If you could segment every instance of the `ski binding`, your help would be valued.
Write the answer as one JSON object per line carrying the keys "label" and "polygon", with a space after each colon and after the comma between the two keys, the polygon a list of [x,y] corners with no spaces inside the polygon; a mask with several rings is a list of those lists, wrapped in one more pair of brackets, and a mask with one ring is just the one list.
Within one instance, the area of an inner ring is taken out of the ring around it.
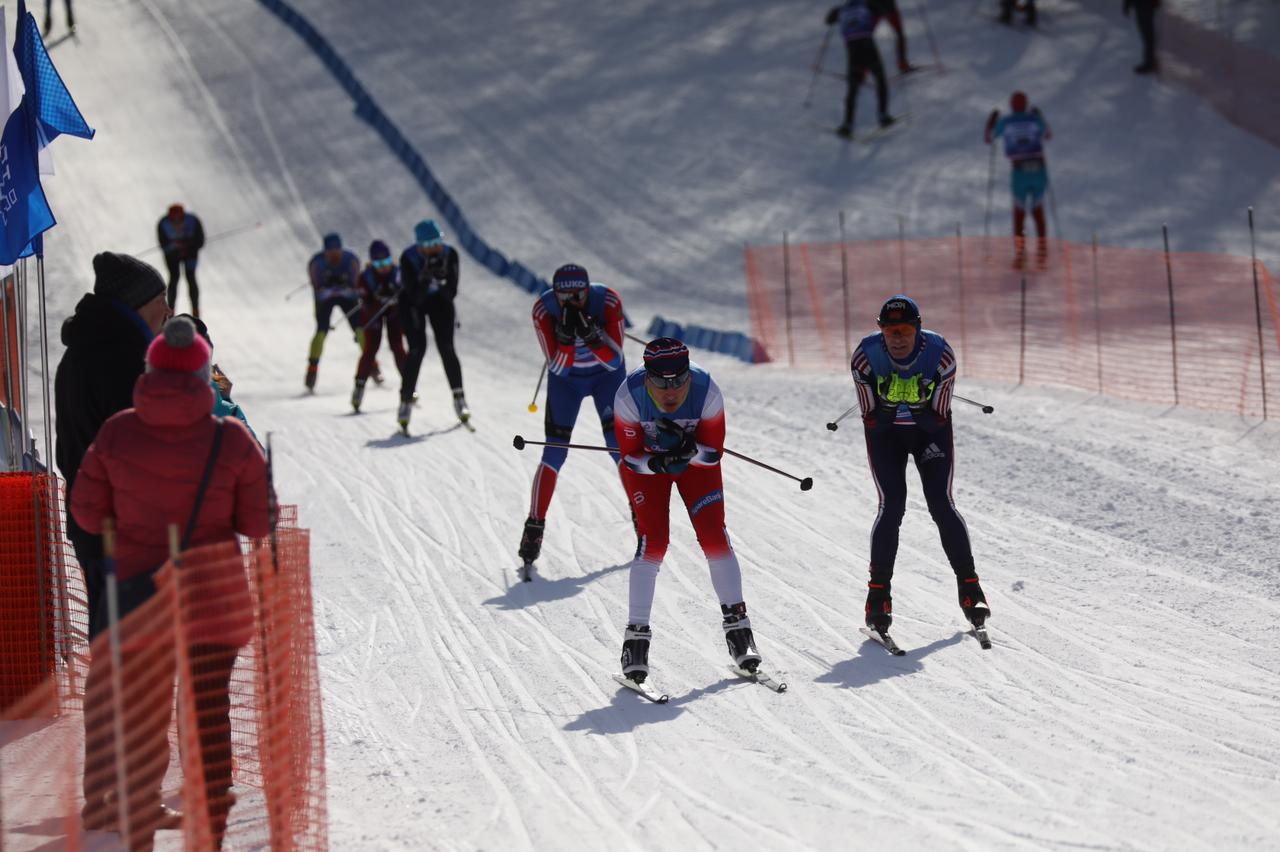
{"label": "ski binding", "polygon": [[868,638],[876,642],[886,649],[889,653],[895,656],[904,656],[906,653],[887,632],[876,631],[865,627],[859,628],[860,632]]}
{"label": "ski binding", "polygon": [[613,674],[613,679],[621,685],[639,694],[649,701],[656,704],[666,704],[669,700],[669,694],[656,692],[650,685],[638,683],[620,674]]}
{"label": "ski binding", "polygon": [[731,664],[728,669],[738,676],[761,685],[779,694],[785,692],[788,688],[788,684],[777,680],[767,673],[759,669],[754,672]]}
{"label": "ski binding", "polygon": [[992,643],[989,637],[985,624],[981,626],[972,625],[969,633],[975,637],[983,650],[990,650],[992,647]]}

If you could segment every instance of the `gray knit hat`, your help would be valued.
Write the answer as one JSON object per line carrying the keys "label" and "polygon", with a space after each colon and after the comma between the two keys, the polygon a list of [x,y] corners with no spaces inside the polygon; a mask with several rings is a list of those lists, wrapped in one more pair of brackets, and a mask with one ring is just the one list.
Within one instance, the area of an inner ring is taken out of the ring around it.
{"label": "gray knit hat", "polygon": [[113,298],[136,310],[165,292],[166,288],[164,281],[158,271],[148,264],[129,255],[106,252],[101,252],[92,259],[95,276],[94,294]]}

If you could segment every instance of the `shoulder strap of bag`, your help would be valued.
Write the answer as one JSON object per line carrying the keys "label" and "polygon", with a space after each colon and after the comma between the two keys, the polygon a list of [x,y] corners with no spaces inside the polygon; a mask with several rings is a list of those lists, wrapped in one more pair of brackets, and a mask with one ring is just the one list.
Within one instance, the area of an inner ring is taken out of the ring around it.
{"label": "shoulder strap of bag", "polygon": [[217,457],[219,453],[224,431],[224,418],[218,417],[214,436],[210,452],[196,494],[194,505],[181,542],[180,549],[184,552],[188,547],[195,528],[201,506],[215,467]]}

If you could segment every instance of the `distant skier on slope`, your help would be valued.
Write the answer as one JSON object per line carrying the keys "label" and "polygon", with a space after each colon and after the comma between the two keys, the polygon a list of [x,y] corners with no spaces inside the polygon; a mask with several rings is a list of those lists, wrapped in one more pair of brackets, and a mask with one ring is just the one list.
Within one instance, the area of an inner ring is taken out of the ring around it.
{"label": "distant skier on slope", "polygon": [[875,78],[876,84],[878,119],[881,128],[890,126],[896,120],[888,114],[889,98],[887,81],[881,58],[873,37],[874,30],[881,16],[887,13],[886,0],[847,0],[844,4],[830,9],[825,19],[827,25],[839,24],[841,35],[845,40],[847,56],[847,85],[843,123],[836,130],[837,135],[847,139],[852,139],[857,96],[864,74],[869,71]]}
{"label": "distant skier on slope", "polygon": [[307,268],[315,304],[316,331],[310,343],[305,385],[309,391],[313,391],[317,380],[318,366],[328,332],[333,309],[337,307],[343,311],[360,344],[360,329],[353,315],[358,303],[356,284],[360,271],[360,264],[356,254],[343,248],[341,237],[336,233],[329,233],[323,239],[323,250],[311,258]]}
{"label": "distant skier on slope", "polygon": [[[532,320],[547,367],[545,433],[547,442],[569,442],[583,399],[592,398],[609,448],[618,448],[614,428],[614,398],[626,375],[623,341],[625,324],[622,300],[615,291],[602,284],[591,284],[587,270],[578,264],[567,264],[555,270],[551,288],[541,293],[533,305]],[[529,511],[517,553],[527,566],[539,557],[547,512],[567,450],[561,447],[545,446],[534,480]],[[621,461],[617,452],[610,453],[616,465]]]}
{"label": "distant skier on slope", "polygon": [[1038,108],[1029,106],[1027,97],[1022,91],[1015,91],[1010,98],[1011,115],[1000,118],[999,110],[993,110],[988,119],[984,133],[984,141],[991,146],[996,138],[1003,137],[1005,154],[1011,162],[1011,188],[1013,199],[1013,232],[1015,240],[1015,267],[1023,267],[1025,254],[1024,224],[1027,208],[1031,209],[1037,232],[1037,260],[1043,267],[1048,255],[1047,232],[1043,202],[1048,185],[1048,177],[1043,144],[1052,138],[1050,130]]}
{"label": "distant skier on slope", "polygon": [[871,534],[870,573],[865,609],[866,626],[883,634],[892,623],[891,584],[899,542],[899,528],[905,511],[907,492],[905,472],[908,458],[914,459],[930,514],[938,527],[944,549],[957,580],[960,605],[967,620],[981,628],[990,614],[975,568],[967,527],[955,507],[951,492],[954,463],[950,404],[956,372],[956,355],[941,335],[921,328],[920,310],[914,301],[905,295],[895,295],[884,303],[877,318],[880,331],[864,338],[852,354],[851,368],[863,421],[871,473],[879,496],[879,509]]}
{"label": "distant skier on slope", "polygon": [[461,367],[454,346],[454,335],[457,322],[454,301],[458,291],[460,272],[459,258],[456,250],[444,242],[444,233],[433,219],[424,219],[415,226],[415,242],[403,251],[400,258],[401,295],[399,299],[400,318],[409,347],[404,367],[398,418],[401,428],[407,430],[421,365],[427,346],[427,324],[431,328],[446,377],[452,392],[455,415],[464,425],[470,421],[470,411],[465,399]]}
{"label": "distant skier on slope", "polygon": [[182,204],[175,203],[169,207],[166,214],[157,224],[157,240],[164,257],[168,274],[167,299],[170,310],[176,309],[180,271],[185,272],[192,315],[199,318],[199,292],[196,276],[198,254],[206,242],[202,224],[196,215],[185,210]]}
{"label": "distant skier on slope", "polygon": [[361,308],[358,321],[362,332],[362,352],[357,369],[351,403],[354,410],[359,412],[362,402],[366,383],[371,376],[380,384],[382,380],[377,368],[376,355],[380,345],[384,326],[397,369],[403,378],[406,357],[397,303],[401,288],[399,270],[386,243],[381,240],[374,240],[369,247],[369,263],[358,278],[357,285]]}
{"label": "distant skier on slope", "polygon": [[712,583],[720,603],[725,638],[735,666],[754,673],[761,663],[744,601],[740,566],[727,535],[720,461],[724,451],[725,419],[722,393],[707,371],[690,362],[688,348],[676,338],[657,338],[644,349],[644,368],[631,373],[619,389],[614,402],[616,439],[623,458],[631,503],[637,517],[640,545],[629,571],[629,610],[621,658],[622,676],[643,684],[649,672],[650,616],[658,571],[668,546],[671,486],[677,487],[709,564]]}

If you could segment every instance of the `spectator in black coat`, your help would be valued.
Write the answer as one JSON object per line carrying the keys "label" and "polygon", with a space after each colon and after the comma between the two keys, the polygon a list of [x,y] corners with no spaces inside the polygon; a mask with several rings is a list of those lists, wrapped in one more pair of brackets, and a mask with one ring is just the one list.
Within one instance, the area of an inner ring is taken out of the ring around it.
{"label": "spectator in black coat", "polygon": [[1131,10],[1135,10],[1135,16],[1143,47],[1143,61],[1133,69],[1136,74],[1147,74],[1156,72],[1158,68],[1155,52],[1155,14],[1159,4],[1159,0],[1123,0],[1123,12],[1127,17]]}
{"label": "spectator in black coat", "polygon": [[[95,290],[83,297],[62,327],[61,338],[66,349],[55,374],[56,462],[63,476],[68,500],[83,456],[103,423],[116,412],[132,407],[135,380],[144,372],[146,349],[170,314],[165,297],[165,283],[154,267],[127,255],[105,252],[94,256]],[[67,532],[85,576],[91,639],[103,625],[98,623],[99,598],[104,588],[101,538],[81,530],[67,508]]]}

